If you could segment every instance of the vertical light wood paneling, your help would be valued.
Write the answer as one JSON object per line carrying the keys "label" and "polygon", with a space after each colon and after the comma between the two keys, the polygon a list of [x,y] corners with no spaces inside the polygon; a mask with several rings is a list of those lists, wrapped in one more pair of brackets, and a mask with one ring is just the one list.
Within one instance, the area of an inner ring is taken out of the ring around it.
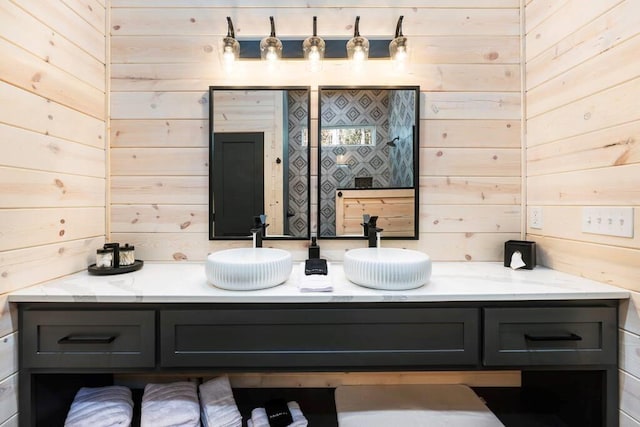
{"label": "vertical light wood paneling", "polygon": [[106,95],[105,5],[94,0],[5,0],[0,7],[0,153],[0,293],[0,426],[17,426],[17,327],[14,308],[5,301],[8,292],[84,269],[94,260],[95,250],[105,242],[106,180]]}
{"label": "vertical light wood paneling", "polygon": [[[525,7],[527,61],[525,65],[527,92],[526,100],[527,158],[527,206],[543,207],[543,229],[527,228],[528,238],[538,242],[541,263],[557,269],[638,291],[640,272],[640,191],[638,185],[640,174],[640,110],[637,105],[640,88],[640,69],[637,54],[640,43],[640,3],[632,0],[610,0],[593,3],[570,0],[559,2],[534,0]],[[621,425],[638,427],[640,418],[640,361],[637,356],[639,327],[636,292],[634,298],[623,307],[621,319]],[[583,233],[581,228],[583,207],[602,206],[629,206],[635,208],[634,238],[626,238]]]}
{"label": "vertical light wood paneling", "polygon": [[[419,241],[394,241],[398,244],[427,251],[435,260],[501,260],[503,241],[519,236],[521,148],[520,53],[520,2],[510,0],[396,1],[365,0],[347,4],[317,0],[298,8],[283,0],[229,2],[177,1],[143,2],[135,0],[112,1],[111,35],[112,55],[111,133],[113,178],[111,188],[112,238],[136,244],[137,253],[144,259],[172,260],[176,259],[203,260],[208,252],[249,242],[208,242],[202,216],[207,213],[207,168],[203,167],[208,146],[208,85],[231,86],[309,85],[312,89],[311,127],[317,126],[317,85],[421,85],[421,124],[420,219],[422,227]],[[312,16],[318,16],[319,32],[326,37],[347,37],[356,15],[361,15],[361,31],[373,36],[391,36],[399,15],[405,15],[403,29],[414,48],[407,72],[397,73],[388,61],[369,61],[364,72],[355,72],[345,60],[325,61],[321,74],[310,73],[302,61],[287,61],[272,73],[259,61],[242,60],[229,75],[221,67],[219,45],[226,32],[225,16],[232,16],[238,37],[261,36],[271,14],[275,17],[278,35],[307,37]],[[345,248],[362,246],[362,242],[323,243],[323,256],[340,261]],[[266,243],[291,249],[297,259],[306,257],[305,242]],[[317,167],[312,165],[312,223],[316,218]],[[311,130],[312,161],[317,161],[316,132]],[[446,219],[450,214],[463,219],[457,222]],[[434,215],[443,220],[434,226]],[[448,244],[432,244],[447,238]]]}

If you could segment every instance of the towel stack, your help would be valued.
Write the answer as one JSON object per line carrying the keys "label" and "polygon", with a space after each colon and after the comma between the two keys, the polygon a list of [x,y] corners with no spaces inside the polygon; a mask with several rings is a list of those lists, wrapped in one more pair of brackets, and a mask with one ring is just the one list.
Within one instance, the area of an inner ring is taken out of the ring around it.
{"label": "towel stack", "polygon": [[196,388],[196,384],[191,382],[177,382],[168,384],[146,384],[142,400],[141,421],[141,427],[163,427],[167,426],[200,427],[200,408]]}
{"label": "towel stack", "polygon": [[242,427],[242,417],[236,405],[230,384],[227,376],[223,376],[211,380],[199,385],[201,408],[201,414],[202,422],[204,427]]}
{"label": "towel stack", "polygon": [[[247,427],[269,427],[269,420],[265,408],[260,407],[252,410],[251,417],[247,422]],[[287,403],[290,412],[294,422],[287,427],[308,427],[308,422],[302,412],[298,403],[293,401]]]}
{"label": "towel stack", "polygon": [[65,423],[65,427],[105,427],[118,426],[127,427],[131,425],[133,409],[133,403],[130,389],[122,386],[107,386],[94,388],[82,387],[76,394],[66,418]]}

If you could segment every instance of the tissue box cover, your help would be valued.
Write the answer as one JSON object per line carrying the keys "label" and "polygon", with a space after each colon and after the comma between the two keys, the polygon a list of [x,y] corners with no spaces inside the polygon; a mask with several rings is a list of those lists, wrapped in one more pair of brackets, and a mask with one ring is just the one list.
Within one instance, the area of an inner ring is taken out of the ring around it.
{"label": "tissue box cover", "polygon": [[510,240],[505,242],[504,253],[504,267],[510,267],[511,262],[511,258],[514,252],[519,251],[522,255],[522,259],[525,264],[522,268],[532,270],[536,265],[536,249],[535,242],[530,241]]}

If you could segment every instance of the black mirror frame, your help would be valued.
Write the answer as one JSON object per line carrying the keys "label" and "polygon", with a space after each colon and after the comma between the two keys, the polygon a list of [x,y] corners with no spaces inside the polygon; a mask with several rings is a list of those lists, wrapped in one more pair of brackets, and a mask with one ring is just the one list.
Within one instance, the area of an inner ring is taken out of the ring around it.
{"label": "black mirror frame", "polygon": [[387,240],[419,240],[419,181],[420,133],[420,86],[412,85],[386,86],[382,85],[348,86],[332,86],[319,86],[317,103],[318,119],[317,139],[318,143],[317,168],[317,201],[318,205],[317,210],[317,224],[318,230],[317,234],[319,239],[338,239],[355,240],[364,238],[357,236],[320,236],[321,206],[320,207],[322,178],[321,175],[322,149],[321,145],[322,117],[322,92],[332,90],[409,90],[415,92],[415,122],[413,134],[413,158],[414,168],[413,172],[414,190],[414,219],[414,236],[384,236],[383,232],[381,238]]}
{"label": "black mirror frame", "polygon": [[310,138],[311,134],[311,86],[210,86],[208,91],[209,97],[209,153],[208,157],[209,169],[208,192],[208,228],[209,240],[250,240],[253,238],[249,234],[249,229],[247,236],[214,236],[214,221],[215,213],[212,208],[213,204],[213,145],[214,125],[213,121],[214,113],[214,108],[213,95],[216,90],[220,91],[223,90],[228,91],[232,90],[247,91],[267,90],[278,91],[289,91],[298,90],[307,92],[307,101],[308,109],[307,120],[308,138],[306,151],[308,162],[306,177],[307,181],[307,231],[306,236],[301,237],[293,236],[289,237],[283,236],[265,236],[263,240],[281,240],[285,241],[294,240],[309,240],[311,235],[311,142]]}

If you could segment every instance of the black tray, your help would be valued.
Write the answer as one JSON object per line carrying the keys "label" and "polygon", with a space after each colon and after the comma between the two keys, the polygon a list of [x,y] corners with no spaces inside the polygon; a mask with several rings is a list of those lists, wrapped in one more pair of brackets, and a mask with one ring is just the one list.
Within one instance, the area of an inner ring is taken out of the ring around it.
{"label": "black tray", "polygon": [[126,273],[136,271],[141,269],[143,265],[143,260],[135,260],[132,265],[118,267],[116,268],[112,267],[106,268],[100,268],[96,267],[96,264],[93,264],[88,267],[89,274],[96,275],[113,275]]}

